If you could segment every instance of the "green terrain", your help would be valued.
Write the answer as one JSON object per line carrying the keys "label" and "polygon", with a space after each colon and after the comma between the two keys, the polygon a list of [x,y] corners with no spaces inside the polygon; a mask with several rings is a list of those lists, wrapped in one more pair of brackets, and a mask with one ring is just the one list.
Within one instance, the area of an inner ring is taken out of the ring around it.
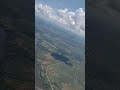
{"label": "green terrain", "polygon": [[84,42],[85,43],[83,38],[73,33],[63,29],[65,29],[66,28],[62,28],[56,25],[51,23],[48,21],[43,21],[43,19],[38,20],[37,18],[35,27],[36,29],[36,33],[35,37],[36,41],[36,88],[39,90],[39,89],[48,90],[85,90],[85,46]]}

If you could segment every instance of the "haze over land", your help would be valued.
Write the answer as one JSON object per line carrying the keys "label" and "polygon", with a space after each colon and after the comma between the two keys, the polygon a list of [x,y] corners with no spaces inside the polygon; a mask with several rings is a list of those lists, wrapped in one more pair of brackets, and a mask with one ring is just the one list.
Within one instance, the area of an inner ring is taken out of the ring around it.
{"label": "haze over land", "polygon": [[66,26],[72,29],[73,30],[78,33],[83,33],[84,35],[85,31],[85,13],[83,9],[82,8],[78,8],[78,9],[74,11],[70,11],[70,10],[66,8],[64,9],[57,9],[50,7],[50,6],[39,3],[35,5],[35,9],[36,13],[39,17],[40,14],[40,16],[42,15],[51,20],[55,22],[56,23],[58,23],[64,26]]}

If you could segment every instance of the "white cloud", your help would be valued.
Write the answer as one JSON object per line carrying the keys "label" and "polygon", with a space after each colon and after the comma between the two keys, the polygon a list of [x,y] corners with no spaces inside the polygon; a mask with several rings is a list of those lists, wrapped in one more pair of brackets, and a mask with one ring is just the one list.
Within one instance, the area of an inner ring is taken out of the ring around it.
{"label": "white cloud", "polygon": [[74,12],[70,11],[66,8],[67,9],[62,9],[56,10],[53,8],[52,8],[49,6],[41,4],[37,4],[39,5],[35,5],[35,10],[36,12],[49,18],[52,20],[53,20],[61,24],[66,25],[74,30],[79,31],[85,31],[85,13],[82,8],[80,8]]}

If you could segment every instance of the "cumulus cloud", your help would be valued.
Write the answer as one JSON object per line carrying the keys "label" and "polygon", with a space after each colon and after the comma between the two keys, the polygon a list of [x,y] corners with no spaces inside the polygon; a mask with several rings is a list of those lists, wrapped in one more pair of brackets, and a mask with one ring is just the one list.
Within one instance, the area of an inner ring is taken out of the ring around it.
{"label": "cumulus cloud", "polygon": [[73,29],[73,30],[80,31],[85,31],[85,13],[82,8],[80,8],[77,10],[73,12],[68,10],[67,8],[63,9],[55,10],[57,9],[52,8],[49,6],[41,4],[37,4],[36,6],[35,4],[35,11],[40,14],[45,16],[52,20],[53,20],[59,23],[67,26]]}

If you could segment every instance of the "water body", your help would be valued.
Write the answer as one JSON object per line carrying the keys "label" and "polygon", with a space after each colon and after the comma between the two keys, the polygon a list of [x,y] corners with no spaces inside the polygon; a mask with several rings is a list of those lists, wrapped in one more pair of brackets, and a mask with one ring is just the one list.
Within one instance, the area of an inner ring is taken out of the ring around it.
{"label": "water body", "polygon": [[65,63],[66,64],[70,66],[74,66],[69,62],[70,60],[68,58],[61,54],[57,53],[51,53],[51,56],[55,58],[54,59],[58,60]]}

